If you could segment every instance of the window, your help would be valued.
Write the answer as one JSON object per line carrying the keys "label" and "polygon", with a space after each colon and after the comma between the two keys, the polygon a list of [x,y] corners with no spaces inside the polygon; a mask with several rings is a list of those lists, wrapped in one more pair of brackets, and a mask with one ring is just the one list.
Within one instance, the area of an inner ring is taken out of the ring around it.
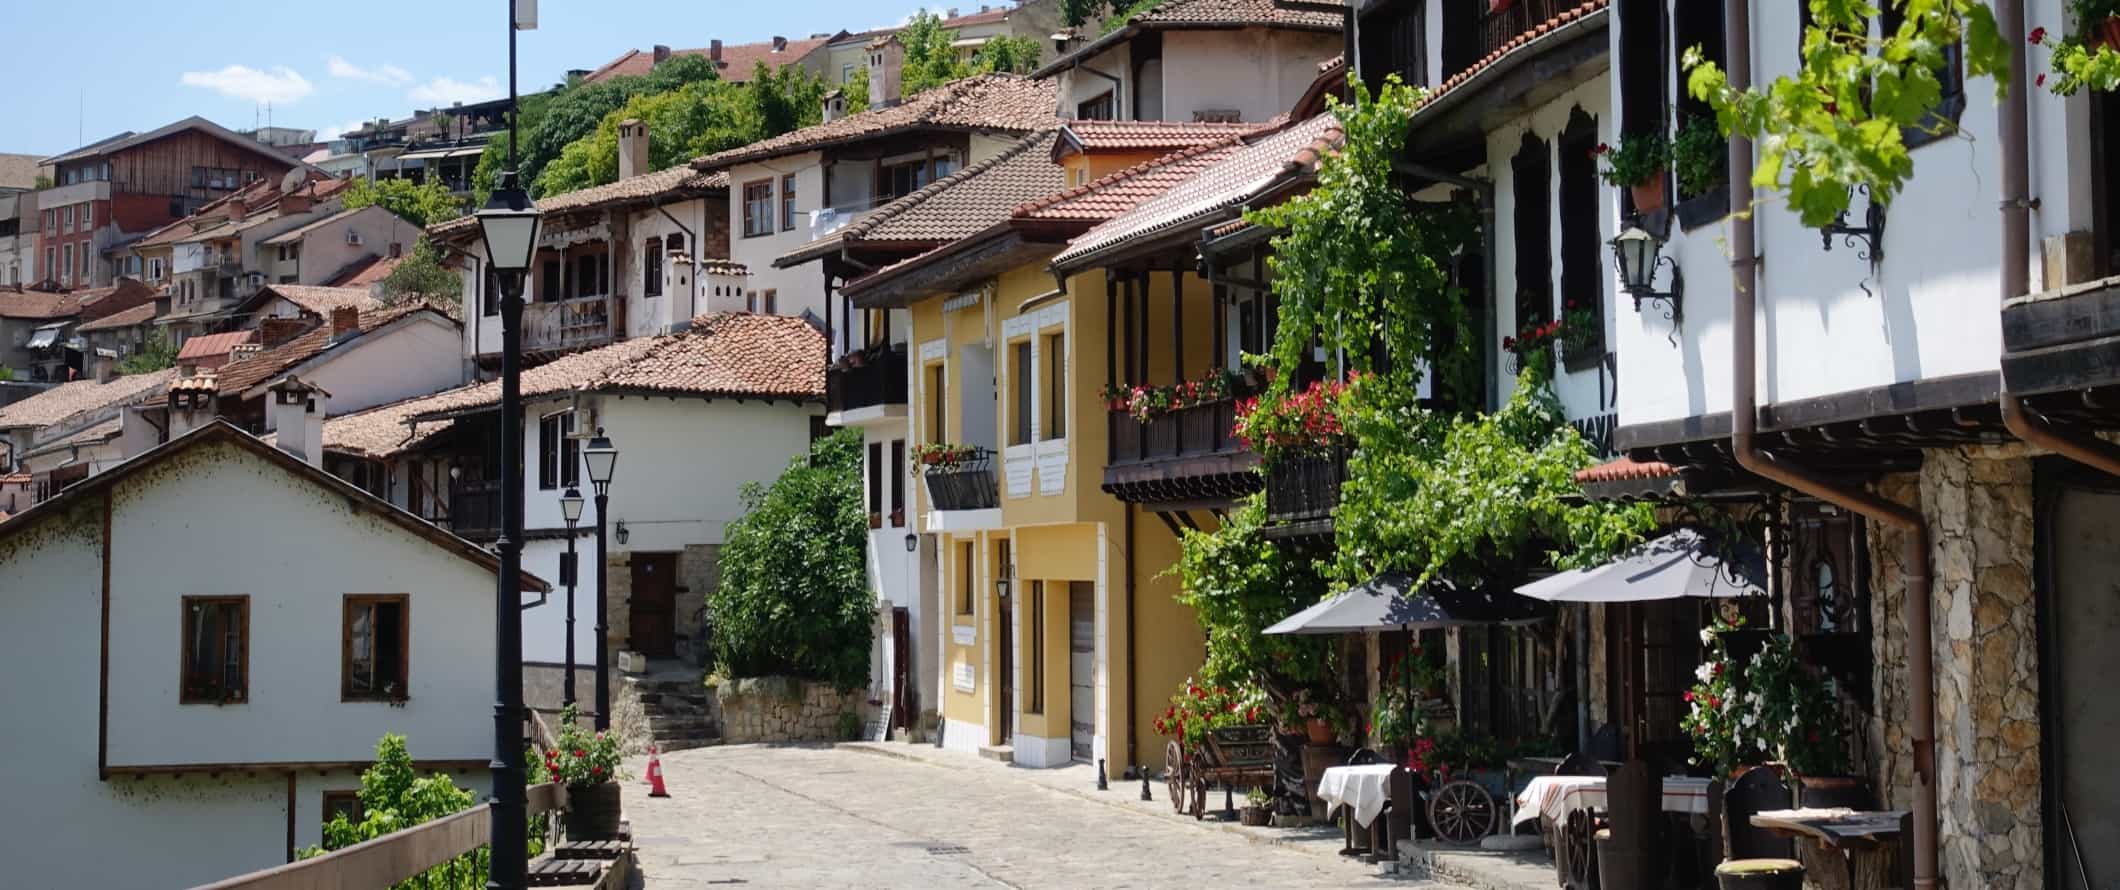
{"label": "window", "polygon": [[781,194],[780,198],[781,216],[781,231],[790,231],[795,228],[797,215],[796,208],[797,192],[796,177],[793,173],[781,177]]}
{"label": "window", "polygon": [[480,285],[479,295],[481,314],[489,317],[498,315],[498,306],[500,290],[498,275],[490,265],[485,268]]}
{"label": "window", "polygon": [[62,209],[62,217],[63,231],[67,232],[71,232],[75,231],[75,212],[73,206],[69,206]]}
{"label": "window", "polygon": [[1044,709],[1045,665],[1045,587],[1043,581],[1034,581],[1029,585],[1025,632],[1027,675],[1027,691],[1024,712],[1030,714],[1042,714]]}
{"label": "window", "polygon": [[93,254],[90,242],[84,241],[80,243],[79,256],[78,280],[85,284],[91,279],[91,265]]}
{"label": "window", "polygon": [[1066,385],[1066,354],[1064,333],[1056,332],[1045,338],[1043,346],[1046,361],[1045,370],[1043,438],[1047,440],[1064,439],[1066,434]]}
{"label": "window", "polygon": [[[1944,63],[1934,73],[1942,90],[1938,104],[1931,108],[1921,124],[1903,130],[1902,139],[1907,148],[1911,149],[1946,138],[1955,131],[1957,123],[1966,105],[1963,71],[1963,42],[1944,48]],[[1880,5],[1882,12],[1879,22],[1880,35],[1889,35],[1898,31],[1904,23],[1905,11],[1901,4],[1885,3]]]}
{"label": "window", "polygon": [[556,259],[548,259],[542,262],[540,270],[539,302],[559,302],[563,296],[562,263]]}
{"label": "window", "polygon": [[1083,120],[1110,120],[1116,117],[1116,104],[1113,92],[1108,91],[1094,98],[1078,103],[1076,118]]}
{"label": "window", "polygon": [[1578,107],[1572,111],[1568,125],[1558,138],[1561,297],[1564,312],[1587,313],[1592,320],[1592,350],[1573,350],[1563,347],[1563,361],[1570,370],[1585,369],[1604,357],[1602,296],[1607,277],[1602,264],[1606,254],[1600,229],[1599,186],[1595,152],[1598,144],[1597,121]]}
{"label": "window", "polygon": [[777,289],[752,290],[747,298],[747,309],[754,314],[775,314],[777,310]]}
{"label": "window", "polygon": [[656,297],[662,294],[662,263],[664,251],[660,239],[651,237],[645,244],[643,251],[643,297]]}
{"label": "window", "polygon": [[539,423],[539,486],[541,490],[578,487],[580,466],[579,441],[573,437],[574,417],[570,410],[544,416]]}
{"label": "window", "polygon": [[[958,600],[956,614],[966,616],[974,615],[974,591],[975,579],[974,572],[975,556],[974,545],[971,541],[958,544],[959,556],[959,571]],[[1007,546],[1005,541],[1000,544],[1005,555]]]}
{"label": "window", "polygon": [[81,205],[80,220],[80,228],[84,231],[91,231],[93,228],[93,203],[84,203]]}
{"label": "window", "polygon": [[184,656],[180,704],[220,704],[247,701],[248,596],[184,596],[182,600],[184,623],[182,640]]}
{"label": "window", "polygon": [[1457,74],[1471,67],[1489,51],[1486,39],[1481,34],[1481,20],[1490,6],[1483,0],[1445,0],[1441,12],[1441,80],[1446,83]]}
{"label": "window", "polygon": [[946,365],[942,362],[927,367],[927,432],[926,441],[930,443],[944,443],[948,441],[946,433],[946,399],[947,387]]}
{"label": "window", "polygon": [[44,266],[46,273],[44,277],[49,278],[56,277],[53,272],[56,268],[56,248],[47,247],[44,259]]}
{"label": "window", "polygon": [[856,68],[853,64],[843,64],[841,74],[841,84],[847,84],[852,82]]}
{"label": "window", "polygon": [[754,237],[772,234],[774,230],[772,223],[772,183],[770,179],[745,184],[742,191],[743,205],[743,237]]}
{"label": "window", "polygon": [[150,280],[158,281],[162,279],[163,275],[163,263],[160,257],[149,258],[148,267]]}
{"label": "window", "polygon": [[408,698],[407,665],[409,630],[409,597],[402,594],[390,595],[349,595],[345,596],[342,654],[342,701],[377,700],[400,701]]}
{"label": "window", "polygon": [[1519,331],[1552,320],[1550,228],[1551,203],[1550,174],[1550,152],[1546,143],[1526,132],[1516,157],[1512,160],[1516,250],[1516,300],[1515,329]]}
{"label": "window", "polygon": [[48,233],[55,232],[55,211],[49,209],[45,209],[42,215],[42,223],[41,230]]}
{"label": "window", "polygon": [[884,193],[882,197],[892,199],[906,195],[928,184],[930,166],[927,158],[901,163],[885,165],[882,169],[881,183]]}
{"label": "window", "polygon": [[1032,420],[1033,366],[1030,341],[1026,340],[1010,344],[1010,398],[1011,432],[1009,442],[1012,446],[1028,444],[1032,441]]}
{"label": "window", "polygon": [[944,155],[934,158],[932,179],[940,179],[950,175],[959,169],[957,158],[953,155]]}
{"label": "window", "polygon": [[891,494],[890,505],[890,524],[894,527],[902,527],[906,524],[904,515],[906,495],[905,488],[908,465],[904,440],[893,440],[891,444],[890,459],[887,469]]}
{"label": "window", "polygon": [[60,280],[70,282],[74,263],[74,246],[66,243],[63,247],[64,265],[60,267]]}
{"label": "window", "polygon": [[879,527],[883,504],[883,445],[880,441],[867,445],[867,510],[872,528]]}
{"label": "window", "polygon": [[365,813],[357,791],[353,790],[325,790],[322,799],[322,824],[330,824],[337,816],[344,816],[349,824],[356,824],[364,819]]}
{"label": "window", "polygon": [[1665,113],[1666,98],[1665,79],[1668,66],[1664,33],[1665,0],[1617,0],[1614,15],[1621,29],[1617,73],[1620,79],[1622,134],[1667,133]]}

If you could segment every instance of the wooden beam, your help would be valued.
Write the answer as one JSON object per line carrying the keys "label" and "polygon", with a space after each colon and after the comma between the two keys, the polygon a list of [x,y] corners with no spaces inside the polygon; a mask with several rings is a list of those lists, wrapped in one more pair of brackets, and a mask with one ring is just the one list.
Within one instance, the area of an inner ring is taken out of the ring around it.
{"label": "wooden beam", "polygon": [[1173,384],[1183,383],[1187,379],[1184,358],[1184,343],[1185,335],[1183,319],[1183,301],[1184,297],[1183,278],[1183,271],[1174,269],[1171,273],[1172,301],[1173,310],[1172,321],[1174,353]]}
{"label": "wooden beam", "polygon": [[1171,514],[1166,512],[1155,512],[1154,514],[1163,522],[1173,535],[1174,537],[1182,540],[1184,536],[1183,531],[1177,522],[1173,519]]}

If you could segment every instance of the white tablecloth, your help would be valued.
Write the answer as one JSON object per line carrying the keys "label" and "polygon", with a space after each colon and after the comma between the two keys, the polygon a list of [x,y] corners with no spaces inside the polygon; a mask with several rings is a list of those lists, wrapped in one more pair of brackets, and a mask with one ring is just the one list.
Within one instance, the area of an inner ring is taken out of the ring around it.
{"label": "white tablecloth", "polygon": [[1351,811],[1358,826],[1368,826],[1381,811],[1388,798],[1389,777],[1394,769],[1392,764],[1372,764],[1356,766],[1340,766],[1328,768],[1322,773],[1316,794],[1332,809],[1345,804]]}
{"label": "white tablecloth", "polygon": [[[1564,823],[1571,813],[1586,808],[1607,809],[1606,780],[1601,777],[1569,776],[1540,776],[1533,779],[1516,797],[1515,824],[1543,817],[1557,825]],[[1708,811],[1707,792],[1710,780],[1704,778],[1666,777],[1663,781],[1663,810],[1667,812],[1705,815]]]}

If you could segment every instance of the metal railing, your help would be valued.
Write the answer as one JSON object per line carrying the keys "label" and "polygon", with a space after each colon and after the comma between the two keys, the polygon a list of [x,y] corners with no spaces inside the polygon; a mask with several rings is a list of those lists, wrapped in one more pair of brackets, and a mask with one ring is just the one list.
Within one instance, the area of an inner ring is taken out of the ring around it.
{"label": "metal railing", "polygon": [[1109,414],[1109,464],[1116,465],[1243,451],[1245,446],[1232,433],[1235,423],[1235,400],[1223,400],[1174,410],[1144,421],[1124,412],[1114,411]]}
{"label": "metal railing", "polygon": [[907,354],[903,345],[884,349],[871,349],[849,355],[842,366],[831,369],[827,378],[827,410],[835,412],[880,405],[907,404],[908,398]]}
{"label": "metal railing", "polygon": [[1480,21],[1481,41],[1480,58],[1484,58],[1520,35],[1535,29],[1542,23],[1577,5],[1576,0],[1517,0],[1503,10],[1486,14]]}
{"label": "metal railing", "polygon": [[1269,520],[1276,522],[1298,522],[1328,518],[1339,502],[1341,489],[1346,477],[1347,451],[1341,447],[1314,452],[1283,455],[1267,469],[1265,487]]}
{"label": "metal railing", "polygon": [[923,473],[932,508],[939,511],[989,509],[998,507],[998,484],[991,450],[980,448],[970,457],[945,468],[939,466],[926,468]]}

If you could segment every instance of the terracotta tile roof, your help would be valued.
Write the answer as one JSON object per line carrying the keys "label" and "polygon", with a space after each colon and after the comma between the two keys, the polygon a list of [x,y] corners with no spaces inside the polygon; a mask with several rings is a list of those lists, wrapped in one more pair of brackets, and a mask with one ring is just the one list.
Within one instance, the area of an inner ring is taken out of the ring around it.
{"label": "terracotta tile roof", "polygon": [[31,447],[25,450],[22,457],[32,457],[72,447],[97,443],[116,437],[121,432],[123,420],[121,416],[113,416],[52,440],[34,442]]}
{"label": "terracotta tile roof", "polygon": [[449,430],[453,421],[430,421],[413,425],[410,420],[433,398],[449,396],[481,384],[473,384],[436,394],[409,399],[343,415],[328,417],[323,426],[323,446],[327,451],[380,460],[415,449],[430,439]]}
{"label": "terracotta tile roof", "polygon": [[[311,233],[329,225],[346,220],[365,211],[367,207],[342,210],[322,217],[289,230],[270,237],[261,242],[263,245],[274,246],[296,243]],[[246,228],[254,224],[247,219],[244,224]]]}
{"label": "terracotta tile roof", "polygon": [[[772,41],[740,44],[724,44],[721,48],[721,60],[716,67],[722,79],[734,82],[749,82],[759,61],[772,66],[783,66],[797,63],[812,52],[834,40],[837,35],[824,37],[786,40],[783,50],[775,51]],[[653,51],[630,50],[587,75],[583,82],[594,83],[621,76],[638,76],[648,74],[655,66]],[[673,49],[669,57],[690,56],[709,56],[711,48]]]}
{"label": "terracotta tile roof", "polygon": [[[267,177],[251,183],[233,193],[203,205],[191,215],[151,230],[132,244],[133,249],[170,244],[227,238],[281,218],[279,207],[284,194],[281,190],[281,177]],[[317,201],[329,198],[349,185],[349,181],[331,178],[319,172],[310,173],[300,189]],[[225,214],[231,203],[243,202],[244,214],[240,219],[229,220]]]}
{"label": "terracotta tile roof", "polygon": [[1463,70],[1453,75],[1428,93],[1421,104],[1423,108],[1434,104],[1441,98],[1483,72],[1514,52],[1568,24],[1608,8],[1610,0],[1586,0],[1555,15],[1518,35]]}
{"label": "terracotta tile roof", "polygon": [[1226,137],[1216,142],[1193,146],[1108,175],[1097,180],[1017,207],[1012,215],[1019,219],[1064,220],[1103,222],[1130,210],[1145,200],[1160,195],[1226,158],[1240,147],[1234,137]]}
{"label": "terracotta tile roof", "polygon": [[108,383],[100,383],[92,379],[74,381],[62,384],[0,409],[0,429],[46,426],[82,412],[155,397],[177,377],[174,368],[144,374],[119,376]]}
{"label": "terracotta tile roof", "polygon": [[[546,215],[649,202],[654,199],[702,196],[715,192],[726,192],[730,181],[726,172],[702,173],[684,164],[659,171],[556,195],[544,196],[534,201],[535,206]],[[476,217],[467,214],[429,227],[429,235],[437,238],[454,239],[472,236],[477,230]]]}
{"label": "terracotta tile roof", "polygon": [[748,274],[747,265],[726,259],[714,258],[699,261],[699,274],[716,274],[730,276],[744,276]]}
{"label": "terracotta tile roof", "polygon": [[250,343],[257,336],[255,329],[223,333],[196,335],[186,339],[177,356],[177,362],[186,363],[227,355],[238,345]]}
{"label": "terracotta tile roof", "polygon": [[80,313],[80,301],[76,295],[33,290],[16,291],[9,289],[0,291],[0,317],[36,320],[54,320],[74,317]]}
{"label": "terracotta tile roof", "polygon": [[[526,399],[565,393],[575,390],[648,392],[708,396],[720,395],[815,400],[824,397],[824,337],[806,318],[724,312],[699,317],[686,332],[632,339],[600,348],[569,354],[522,373],[521,392]],[[490,381],[426,397],[411,416],[432,418],[485,409],[499,404],[500,382]]]}
{"label": "terracotta tile roof", "polygon": [[[222,395],[235,395],[268,381],[290,368],[351,340],[333,341],[329,322],[318,324],[310,330],[279,345],[229,363],[219,368],[215,376],[218,393]],[[417,312],[425,311],[445,315],[438,308],[421,301],[362,311],[360,318],[360,332],[364,334]]]}
{"label": "terracotta tile roof", "polygon": [[1169,0],[1136,15],[1122,27],[1116,28],[1034,72],[1033,77],[1044,77],[1097,55],[1143,31],[1152,30],[1219,29],[1257,27],[1338,32],[1344,28],[1344,12],[1329,7],[1344,7],[1342,0]]}
{"label": "terracotta tile roof", "polygon": [[1648,479],[1679,476],[1679,468],[1661,461],[1640,462],[1628,457],[1623,457],[1615,460],[1576,472],[1573,478],[1579,483],[1585,483]]}
{"label": "terracotta tile roof", "polygon": [[1055,148],[1056,155],[1063,155],[1073,150],[1102,151],[1173,151],[1194,146],[1221,142],[1259,130],[1266,125],[1253,123],[1159,121],[1073,120],[1066,123],[1061,132],[1061,141]]}
{"label": "terracotta tile roof", "polygon": [[144,303],[103,317],[99,319],[79,325],[76,330],[83,333],[124,328],[149,323],[154,319],[156,308],[153,303]]}
{"label": "terracotta tile roof", "polygon": [[1063,188],[1065,171],[1049,159],[1057,135],[1049,129],[1020,140],[992,157],[967,167],[896,200],[847,226],[841,233],[843,242],[945,242],[972,235],[1008,217],[1012,209]]}
{"label": "terracotta tile roof", "polygon": [[366,289],[383,281],[403,263],[407,257],[403,255],[392,257],[381,255],[370,255],[346,267],[324,284],[328,287],[357,288]]}
{"label": "terracotta tile roof", "polygon": [[897,105],[862,112],[694,160],[693,167],[707,172],[738,164],[915,129],[1027,132],[1058,125],[1055,109],[1057,85],[1051,79],[1035,80],[1017,75],[994,73],[965,79],[920,92]]}
{"label": "terracotta tile roof", "polygon": [[1318,69],[1321,74],[1338,69],[1344,68],[1346,60],[1344,53],[1340,55],[1337,55],[1318,64]]}
{"label": "terracotta tile roof", "polygon": [[1182,182],[1079,236],[1053,260],[1056,267],[1073,265],[1098,252],[1133,239],[1158,236],[1218,213],[1234,209],[1291,173],[1311,169],[1320,155],[1345,138],[1336,117],[1328,112],[1300,122],[1272,134],[1256,137]]}
{"label": "terracotta tile roof", "polygon": [[14,154],[0,154],[0,188],[29,189],[35,188],[39,159],[36,155]]}
{"label": "terracotta tile roof", "polygon": [[75,291],[73,295],[80,304],[80,317],[83,321],[90,322],[143,305],[151,305],[156,295],[156,290],[135,279],[122,277],[116,285],[96,289]]}
{"label": "terracotta tile roof", "polygon": [[365,288],[308,286],[280,284],[272,284],[261,289],[260,295],[268,297],[275,295],[328,319],[334,309],[345,306],[351,306],[364,311],[376,309],[380,304]]}

